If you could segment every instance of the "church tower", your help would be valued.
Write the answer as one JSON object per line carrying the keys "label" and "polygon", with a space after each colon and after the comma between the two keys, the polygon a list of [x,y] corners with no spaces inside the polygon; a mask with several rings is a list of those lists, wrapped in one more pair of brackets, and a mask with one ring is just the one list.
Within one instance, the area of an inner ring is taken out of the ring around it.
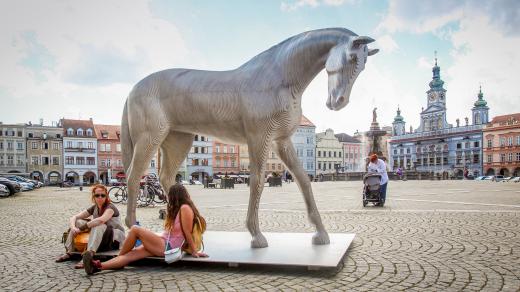
{"label": "church tower", "polygon": [[394,136],[398,136],[406,134],[405,127],[405,123],[404,118],[400,115],[401,111],[400,112],[399,106],[397,110],[397,115],[396,115],[392,124],[393,125],[392,130],[392,135]]}
{"label": "church tower", "polygon": [[430,89],[427,92],[427,108],[421,112],[421,122],[419,131],[432,131],[450,127],[446,119],[446,91],[443,87],[444,83],[440,76],[440,68],[437,63],[437,57],[435,57],[435,65],[432,69],[433,75],[432,79],[429,84]]}
{"label": "church tower", "polygon": [[483,94],[480,86],[477,102],[476,100],[472,109],[472,124],[475,125],[486,124],[489,122],[488,117],[489,107],[487,107],[487,103],[483,98]]}

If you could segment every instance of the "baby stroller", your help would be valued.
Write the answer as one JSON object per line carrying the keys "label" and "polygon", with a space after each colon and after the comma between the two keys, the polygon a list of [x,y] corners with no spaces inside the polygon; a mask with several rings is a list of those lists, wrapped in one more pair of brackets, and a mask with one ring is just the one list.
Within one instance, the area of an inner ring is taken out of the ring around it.
{"label": "baby stroller", "polygon": [[370,202],[377,206],[383,206],[385,202],[382,202],[380,193],[381,189],[380,183],[382,178],[380,173],[373,173],[371,172],[366,174],[363,178],[364,185],[363,190],[363,208]]}

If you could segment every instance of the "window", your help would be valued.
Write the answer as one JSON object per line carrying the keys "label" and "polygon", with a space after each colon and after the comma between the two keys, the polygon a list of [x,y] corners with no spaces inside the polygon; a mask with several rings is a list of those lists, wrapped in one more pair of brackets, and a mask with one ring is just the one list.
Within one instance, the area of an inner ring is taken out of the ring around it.
{"label": "window", "polygon": [[198,135],[195,135],[194,140],[194,141],[198,141],[199,139],[198,140]]}
{"label": "window", "polygon": [[52,164],[55,165],[59,165],[60,163],[60,157],[54,156],[52,158]]}
{"label": "window", "polygon": [[[107,152],[111,152],[111,144],[106,144],[106,150]],[[93,142],[89,142],[89,146],[90,144],[91,143]],[[94,148],[92,147],[88,146],[90,147],[88,148]]]}
{"label": "window", "polygon": [[227,147],[225,146],[223,146],[223,153],[227,153]]}
{"label": "window", "polygon": [[28,138],[33,138],[33,133],[28,133]]}
{"label": "window", "polygon": [[280,163],[278,165],[278,170],[282,170],[282,167]]}
{"label": "window", "polygon": [[24,165],[24,163],[22,157],[23,156],[18,155],[17,158],[17,165],[20,166]]}
{"label": "window", "polygon": [[512,162],[513,160],[513,153],[509,153],[508,156],[508,162]]}
{"label": "window", "polygon": [[72,148],[72,141],[67,141],[67,145],[66,148]]}
{"label": "window", "polygon": [[520,161],[520,153],[516,153],[516,161]]}
{"label": "window", "polygon": [[[88,142],[88,143],[87,146],[88,144],[88,149],[94,149],[94,142]],[[106,150],[109,151],[109,149]]]}
{"label": "window", "polygon": [[505,154],[500,154],[500,162],[505,162],[506,156],[505,158]]}
{"label": "window", "polygon": [[150,167],[153,168],[155,168],[155,161],[153,158],[150,163]]}
{"label": "window", "polygon": [[87,165],[95,165],[96,163],[95,157],[87,157]]}
{"label": "window", "polygon": [[513,146],[513,137],[511,136],[509,137],[508,138],[508,146]]}
{"label": "window", "polygon": [[397,155],[397,149],[394,149],[393,153],[394,151],[394,155]]}
{"label": "window", "polygon": [[2,165],[3,167],[4,163],[4,155],[2,154],[0,154],[0,165]]}
{"label": "window", "polygon": [[516,139],[516,145],[520,145],[520,136],[517,136]]}
{"label": "window", "polygon": [[224,167],[228,167],[228,160],[226,159],[224,159]]}
{"label": "window", "polygon": [[216,167],[220,167],[220,159],[216,159],[215,163],[216,161]]}
{"label": "window", "polygon": [[231,167],[235,167],[235,162],[236,164],[235,160],[231,160]]}
{"label": "window", "polygon": [[74,163],[74,157],[70,156],[65,156],[65,164],[68,165],[73,165]]}
{"label": "window", "polygon": [[123,166],[122,165],[122,161],[123,160],[119,159],[118,158],[116,166],[119,167]]}
{"label": "window", "polygon": [[199,153],[199,147],[194,147],[194,153]]}
{"label": "window", "polygon": [[32,142],[32,149],[38,149],[38,143],[36,142]]}
{"label": "window", "polygon": [[107,167],[111,167],[111,159],[107,159]]}
{"label": "window", "polygon": [[500,147],[501,147],[505,146],[506,140],[504,137],[501,137],[500,140]]}
{"label": "window", "polygon": [[14,165],[14,155],[9,155],[8,153],[7,158],[7,165]]}
{"label": "window", "polygon": [[205,141],[205,137],[203,136],[201,136],[201,141],[205,142],[203,141]]}
{"label": "window", "polygon": [[121,152],[121,144],[117,143],[119,144],[116,144],[116,152]]}
{"label": "window", "polygon": [[462,144],[461,143],[457,143],[456,149],[457,148],[458,149],[462,149]]}
{"label": "window", "polygon": [[18,137],[22,137],[23,135],[22,131],[18,131],[17,133]]}
{"label": "window", "polygon": [[474,154],[473,157],[473,163],[480,163],[480,155],[478,154]]}
{"label": "window", "polygon": [[105,167],[106,166],[106,162],[103,158],[101,161],[101,167]]}
{"label": "window", "polygon": [[492,148],[493,147],[492,144],[493,144],[491,139],[488,139],[487,142],[487,148]]}
{"label": "window", "polygon": [[37,156],[32,156],[31,159],[31,164],[34,165],[38,165],[39,163],[39,157]]}
{"label": "window", "polygon": [[83,142],[77,142],[77,147],[79,148],[83,148]]}
{"label": "window", "polygon": [[218,146],[215,147],[215,152],[218,153],[220,153],[220,147]]}
{"label": "window", "polygon": [[4,147],[3,146],[3,142],[0,142],[0,149],[1,151]]}
{"label": "window", "polygon": [[72,136],[74,131],[72,130],[74,129],[71,128],[67,129],[67,134],[68,136]]}
{"label": "window", "polygon": [[492,156],[493,155],[489,154],[487,156],[487,161],[488,163],[492,163]]}
{"label": "window", "polygon": [[42,145],[42,149],[47,150],[49,149],[49,143],[48,142],[44,142]]}
{"label": "window", "polygon": [[328,157],[332,157],[331,153],[333,152],[329,151],[328,152]]}
{"label": "window", "polygon": [[275,162],[274,164],[273,162],[271,166],[273,167],[270,169],[274,170],[276,169],[276,167]]}
{"label": "window", "polygon": [[100,150],[98,151],[102,152],[105,152],[106,150],[105,144],[100,144]]}
{"label": "window", "polygon": [[59,150],[60,148],[60,144],[56,142],[57,143],[53,143],[53,149],[55,150]]}
{"label": "window", "polygon": [[12,141],[8,141],[7,144],[7,149],[10,150],[14,150],[13,147],[13,142]]}
{"label": "window", "polygon": [[407,154],[410,154],[411,150],[410,152],[410,148],[407,148],[406,151]]}
{"label": "window", "polygon": [[230,153],[234,153],[234,146],[229,146],[229,151]]}
{"label": "window", "polygon": [[318,151],[318,157],[321,157],[321,151]]}
{"label": "window", "polygon": [[50,164],[50,160],[49,157],[45,156],[43,157],[42,158],[42,165],[48,165]]}
{"label": "window", "polygon": [[56,138],[61,138],[61,134],[56,134]]}
{"label": "window", "polygon": [[321,162],[318,162],[318,169],[321,170]]}
{"label": "window", "polygon": [[85,157],[76,157],[76,164],[79,165],[84,165],[85,163]]}
{"label": "window", "polygon": [[480,147],[479,142],[480,141],[475,141],[474,144],[475,149],[476,148]]}
{"label": "window", "polygon": [[77,130],[77,136],[83,136],[84,131],[80,128]]}

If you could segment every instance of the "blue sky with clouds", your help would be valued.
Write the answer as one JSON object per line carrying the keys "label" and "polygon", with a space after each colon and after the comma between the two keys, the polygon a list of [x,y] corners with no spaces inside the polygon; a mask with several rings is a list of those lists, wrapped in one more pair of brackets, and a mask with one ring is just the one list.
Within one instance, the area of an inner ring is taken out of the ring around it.
{"label": "blue sky with clouds", "polygon": [[435,49],[447,93],[448,118],[451,123],[457,118],[468,116],[481,84],[492,115],[520,112],[518,87],[520,59],[520,3],[514,0],[486,1],[339,0],[229,1],[122,1],[20,1],[0,1],[0,93],[0,120],[5,123],[34,122],[42,118],[48,123],[63,118],[92,118],[98,123],[119,124],[125,98],[133,85],[148,74],[162,69],[178,67],[212,70],[224,70],[236,68],[257,54],[293,35],[309,30],[328,27],[345,27],[361,35],[368,35],[378,40],[369,47],[380,48],[380,53],[372,56],[354,86],[349,105],[339,112],[326,109],[327,87],[326,73],[320,73],[303,94],[303,113],[316,124],[318,132],[332,127],[336,132],[353,133],[356,129],[365,130],[369,127],[372,108],[377,105],[380,124],[391,125],[398,103],[408,125],[418,126],[419,110],[425,105]]}

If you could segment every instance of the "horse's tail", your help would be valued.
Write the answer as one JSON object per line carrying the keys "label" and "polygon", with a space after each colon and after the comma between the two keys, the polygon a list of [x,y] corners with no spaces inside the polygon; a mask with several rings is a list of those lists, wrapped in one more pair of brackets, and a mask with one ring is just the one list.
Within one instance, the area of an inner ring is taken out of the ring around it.
{"label": "horse's tail", "polygon": [[128,115],[128,98],[124,107],[122,118],[121,127],[121,133],[120,137],[121,143],[122,159],[125,172],[128,175],[129,168],[132,161],[134,148],[130,133]]}

